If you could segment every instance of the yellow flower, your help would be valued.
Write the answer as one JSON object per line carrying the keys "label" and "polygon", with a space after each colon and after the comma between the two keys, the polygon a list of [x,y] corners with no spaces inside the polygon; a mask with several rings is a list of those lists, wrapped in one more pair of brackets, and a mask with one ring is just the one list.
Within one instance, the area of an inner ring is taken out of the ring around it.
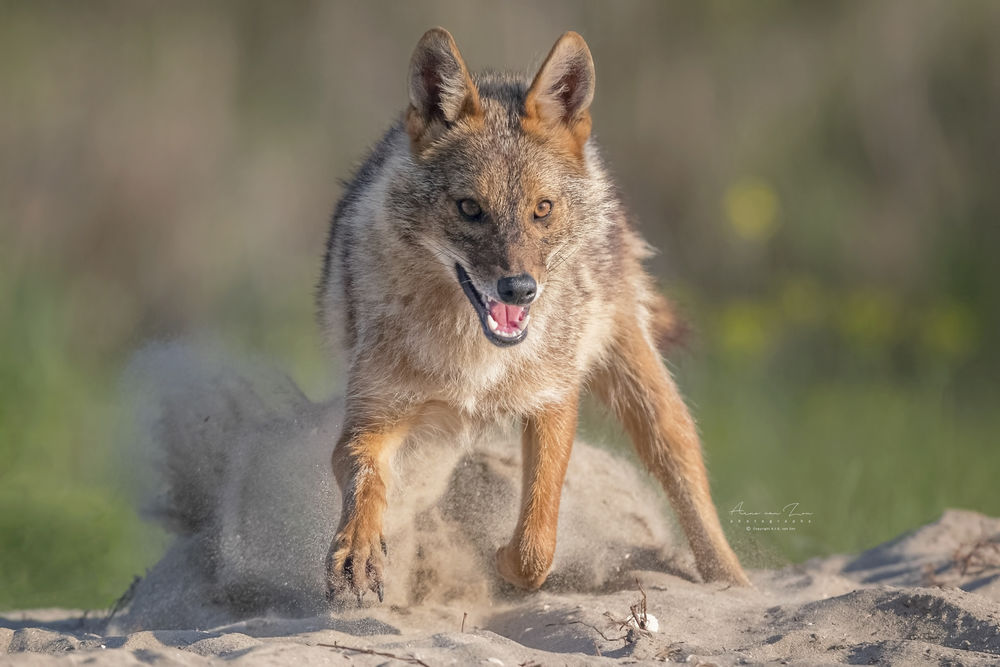
{"label": "yellow flower", "polygon": [[726,190],[724,201],[726,213],[729,223],[738,236],[749,241],[764,241],[776,231],[780,206],[778,195],[770,185],[760,179],[740,179]]}
{"label": "yellow flower", "polygon": [[725,306],[721,313],[719,333],[723,349],[731,356],[744,359],[758,359],[763,356],[772,342],[773,334],[773,315],[767,307],[750,301],[736,301]]}
{"label": "yellow flower", "polygon": [[849,341],[866,345],[881,345],[889,343],[895,338],[899,328],[901,312],[899,301],[891,292],[874,288],[863,288],[855,291],[848,295],[840,310],[839,317],[839,324],[841,332]]}

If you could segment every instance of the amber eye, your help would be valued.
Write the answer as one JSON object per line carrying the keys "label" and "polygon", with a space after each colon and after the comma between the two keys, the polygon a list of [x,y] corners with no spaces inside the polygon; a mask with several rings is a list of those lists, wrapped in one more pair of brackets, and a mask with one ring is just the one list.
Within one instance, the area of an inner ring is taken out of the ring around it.
{"label": "amber eye", "polygon": [[469,199],[462,199],[457,202],[457,206],[460,213],[467,221],[477,221],[481,219],[482,215],[482,210],[480,206],[475,200]]}
{"label": "amber eye", "polygon": [[550,214],[552,207],[552,202],[548,200],[541,200],[536,206],[534,213],[535,219],[544,219]]}

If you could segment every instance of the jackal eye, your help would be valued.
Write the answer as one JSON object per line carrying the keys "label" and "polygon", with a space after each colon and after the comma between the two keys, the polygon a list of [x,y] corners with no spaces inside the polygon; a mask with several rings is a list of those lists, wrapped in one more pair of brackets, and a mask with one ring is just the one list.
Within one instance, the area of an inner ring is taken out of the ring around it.
{"label": "jackal eye", "polygon": [[548,200],[542,200],[535,206],[534,217],[537,220],[547,218],[551,212],[552,208],[552,202]]}
{"label": "jackal eye", "polygon": [[481,218],[483,213],[480,205],[475,200],[469,199],[462,199],[457,201],[458,210],[462,217],[468,221],[479,221]]}

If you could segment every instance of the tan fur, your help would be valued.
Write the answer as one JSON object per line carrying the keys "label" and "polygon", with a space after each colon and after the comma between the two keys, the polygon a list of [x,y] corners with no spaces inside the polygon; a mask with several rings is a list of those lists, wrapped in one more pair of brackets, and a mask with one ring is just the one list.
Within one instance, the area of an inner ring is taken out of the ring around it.
{"label": "tan fur", "polygon": [[[383,513],[386,506],[388,467],[390,460],[407,435],[409,424],[405,421],[390,426],[374,425],[352,429],[346,429],[334,451],[332,462],[335,477],[344,494],[342,517],[336,539],[330,549],[327,566],[329,572],[336,573],[338,578],[332,582],[338,592],[350,586],[362,590],[369,589],[376,592],[382,597],[381,584],[384,564]],[[346,568],[351,578],[349,583],[344,575]]]}
{"label": "tan fur", "polygon": [[577,418],[578,396],[573,394],[560,403],[548,406],[525,419],[522,441],[523,468],[521,509],[519,519],[510,543],[498,551],[497,564],[500,574],[508,581],[524,589],[535,590],[544,582],[553,560],[556,544],[556,529],[561,491],[575,434]]}
{"label": "tan fur", "polygon": [[[319,296],[321,323],[327,335],[344,343],[349,370],[346,425],[333,457],[335,475],[344,495],[344,512],[327,561],[331,595],[381,592],[384,563],[382,525],[391,456],[406,441],[425,433],[454,438],[511,418],[523,423],[524,482],[520,516],[511,541],[496,554],[500,576],[516,586],[532,590],[543,584],[554,556],[560,491],[574,436],[579,393],[593,389],[623,422],[643,461],[663,484],[688,537],[704,579],[748,583],[722,532],[711,499],[695,426],[654,346],[678,332],[677,320],[640,265],[650,250],[631,226],[589,135],[594,73],[589,51],[580,36],[569,32],[559,40],[530,85],[502,75],[470,76],[448,32],[435,28],[420,41],[411,64],[410,106],[401,125],[388,133],[351,184],[334,217]],[[484,317],[458,281],[457,267],[464,269],[479,299],[498,299],[497,280],[526,272],[538,282],[526,338],[503,348],[489,341]],[[482,205],[482,219],[464,220],[455,203],[469,197]],[[549,216],[534,217],[540,200],[553,202]]]}
{"label": "tan fur", "polygon": [[699,572],[706,581],[726,581],[743,584],[749,583],[724,536],[711,499],[706,472],[694,423],[673,380],[661,362],[652,341],[635,323],[623,322],[612,346],[612,356],[592,380],[591,389],[618,416],[635,445],[641,460],[662,483],[694,552]]}

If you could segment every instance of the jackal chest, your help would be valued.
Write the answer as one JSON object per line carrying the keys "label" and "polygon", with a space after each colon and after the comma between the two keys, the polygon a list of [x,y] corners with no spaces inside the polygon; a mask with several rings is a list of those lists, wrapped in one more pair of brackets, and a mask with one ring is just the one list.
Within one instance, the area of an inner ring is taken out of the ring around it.
{"label": "jackal chest", "polygon": [[[446,404],[457,412],[472,417],[489,419],[528,415],[577,393],[597,352],[591,348],[605,338],[602,328],[594,327],[603,321],[597,317],[584,318],[588,326],[570,327],[544,309],[534,313],[532,325],[525,340],[513,346],[497,347],[486,339],[468,303],[459,302],[436,309],[434,317],[421,321],[420,326],[395,327],[398,322],[412,320],[413,304],[382,304],[384,317],[373,320],[367,335],[359,335],[357,339],[371,343],[360,351],[356,358],[364,360],[363,381],[379,383],[373,392],[412,404],[430,402]],[[423,305],[421,312],[433,312],[430,307]]]}
{"label": "jackal chest", "polygon": [[572,391],[579,381],[574,374],[567,373],[565,369],[546,368],[524,369],[512,368],[499,364],[499,368],[484,367],[477,372],[466,372],[461,384],[448,389],[448,402],[466,414],[501,417],[526,415],[534,412],[545,405],[562,401]]}
{"label": "jackal chest", "polygon": [[542,406],[561,401],[578,387],[581,380],[572,358],[567,355],[554,358],[522,353],[518,350],[487,350],[479,354],[462,354],[460,349],[449,352],[442,347],[442,356],[433,367],[425,369],[426,374],[417,385],[417,390],[428,400],[444,402],[459,412],[471,416],[486,418],[521,416],[535,412]]}

